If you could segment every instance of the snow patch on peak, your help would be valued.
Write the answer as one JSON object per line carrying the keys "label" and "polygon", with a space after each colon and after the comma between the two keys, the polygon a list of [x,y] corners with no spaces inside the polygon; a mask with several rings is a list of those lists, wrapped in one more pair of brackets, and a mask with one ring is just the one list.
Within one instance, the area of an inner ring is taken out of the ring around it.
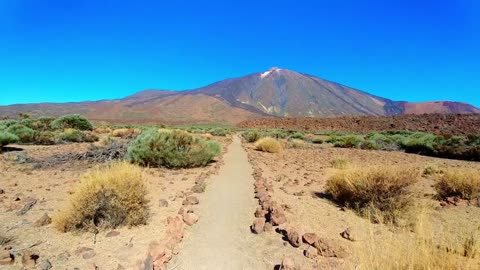
{"label": "snow patch on peak", "polygon": [[260,75],[262,79],[266,77],[272,73],[274,72],[278,72],[282,70],[281,69],[276,67],[273,67],[271,68],[267,71],[260,74],[262,75]]}

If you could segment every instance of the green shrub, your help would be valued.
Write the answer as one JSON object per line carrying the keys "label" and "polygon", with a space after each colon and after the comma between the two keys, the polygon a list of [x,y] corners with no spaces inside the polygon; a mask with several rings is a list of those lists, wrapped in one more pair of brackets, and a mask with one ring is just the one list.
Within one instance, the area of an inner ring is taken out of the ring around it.
{"label": "green shrub", "polygon": [[81,130],[90,130],[94,129],[92,124],[89,120],[84,117],[77,114],[73,114],[75,115],[66,115],[59,118],[55,120],[51,123],[51,127],[56,130],[61,129],[65,129],[69,128]]}
{"label": "green shrub", "polygon": [[9,126],[6,131],[15,135],[18,137],[20,142],[24,143],[28,143],[33,141],[34,137],[34,130],[25,126],[21,124],[15,124],[10,126]]}
{"label": "green shrub", "polygon": [[255,142],[261,138],[262,136],[258,131],[254,130],[255,131],[247,131],[242,133],[242,137],[248,142],[251,143]]}
{"label": "green shrub", "polygon": [[304,140],[305,138],[305,134],[302,132],[295,132],[289,136],[289,138],[294,139]]}
{"label": "green shrub", "polygon": [[36,131],[34,134],[34,141],[33,139],[34,144],[47,145],[51,145],[55,144],[55,135],[53,132],[49,131]]}
{"label": "green shrub", "polygon": [[418,132],[411,135],[404,139],[401,143],[402,148],[407,152],[414,153],[429,155],[433,155],[435,153],[434,146],[435,143],[438,143],[439,138],[433,134],[429,134],[420,132]]}
{"label": "green shrub", "polygon": [[58,141],[67,142],[78,142],[76,143],[85,142],[94,142],[98,140],[97,136],[89,132],[83,132],[79,130],[69,128],[71,129],[66,129],[64,132],[60,133],[56,136],[56,140]]}
{"label": "green shrub", "polygon": [[15,124],[17,124],[17,121],[13,120],[3,120],[1,121],[0,122],[0,131],[5,130],[9,127]]}
{"label": "green shrub", "polygon": [[0,148],[8,144],[15,143],[19,141],[19,138],[15,135],[11,133],[3,131],[0,131]]}
{"label": "green shrub", "polygon": [[55,119],[56,118],[46,117],[39,117],[41,118],[33,119],[24,119],[20,121],[20,123],[36,131],[50,131],[52,128],[52,124]]}
{"label": "green shrub", "polygon": [[215,136],[226,136],[230,134],[230,130],[225,128],[214,128],[209,130],[209,133]]}
{"label": "green shrub", "polygon": [[138,136],[131,144],[128,149],[128,157],[130,161],[145,166],[160,166],[178,168],[183,168],[203,166],[207,165],[211,160],[220,153],[220,148],[219,144],[213,141],[208,141],[201,138],[192,136],[187,133],[182,131],[164,132],[159,132],[153,129],[145,132]]}
{"label": "green shrub", "polygon": [[311,142],[315,144],[322,144],[324,141],[322,139],[318,138],[315,138],[311,139]]}
{"label": "green shrub", "polygon": [[360,147],[364,140],[362,136],[358,135],[343,135],[345,136],[333,137],[332,136],[333,140],[334,141],[330,140],[328,141],[334,142],[333,143],[335,147],[350,148],[360,148]]}

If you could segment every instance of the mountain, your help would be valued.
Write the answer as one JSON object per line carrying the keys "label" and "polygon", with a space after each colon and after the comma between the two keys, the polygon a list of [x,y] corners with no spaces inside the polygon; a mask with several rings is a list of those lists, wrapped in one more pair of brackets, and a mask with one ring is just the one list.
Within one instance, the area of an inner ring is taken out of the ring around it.
{"label": "mountain", "polygon": [[279,68],[272,68],[267,71],[251,74],[243,77],[224,80],[197,89],[184,91],[150,90],[142,91],[122,99],[66,103],[47,103],[0,106],[0,117],[15,117],[20,112],[27,112],[36,116],[40,115],[57,116],[69,113],[79,113],[92,119],[119,122],[162,122],[175,124],[192,123],[225,123],[234,124],[248,119],[271,116],[278,117],[329,117],[349,115],[362,115],[381,116],[432,113],[480,113],[480,109],[465,103],[447,101],[414,103],[402,101],[395,101],[377,96],[333,82],[310,75]]}

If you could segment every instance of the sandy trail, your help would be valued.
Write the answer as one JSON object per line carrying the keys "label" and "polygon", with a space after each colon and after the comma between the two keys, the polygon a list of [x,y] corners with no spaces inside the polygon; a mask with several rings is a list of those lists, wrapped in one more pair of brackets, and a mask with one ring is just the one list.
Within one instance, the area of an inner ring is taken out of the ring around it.
{"label": "sandy trail", "polygon": [[248,161],[247,154],[242,147],[238,136],[234,136],[233,141],[224,157],[225,163],[217,175],[212,178],[205,194],[196,212],[200,217],[199,222],[193,226],[184,240],[180,254],[173,259],[168,268],[187,270],[200,269],[212,270],[217,269],[227,270],[246,269],[267,269],[267,265],[255,250],[255,236],[249,231],[249,226],[253,220],[253,214],[256,207],[256,203],[253,197],[253,186],[254,180],[252,174],[253,169]]}

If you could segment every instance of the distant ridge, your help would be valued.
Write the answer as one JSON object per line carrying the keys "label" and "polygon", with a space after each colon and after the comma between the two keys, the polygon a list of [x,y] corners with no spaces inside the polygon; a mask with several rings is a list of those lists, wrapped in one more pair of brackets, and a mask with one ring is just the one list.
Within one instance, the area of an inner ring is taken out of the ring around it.
{"label": "distant ridge", "polygon": [[28,112],[35,116],[57,116],[70,113],[79,113],[92,119],[116,122],[160,122],[176,124],[191,123],[224,123],[233,124],[250,119],[269,116],[276,117],[306,117],[367,116],[382,116],[433,113],[479,114],[480,109],[466,103],[449,101],[417,102],[394,101],[310,75],[280,68],[272,68],[266,71],[255,73],[246,76],[220,81],[197,89],[185,91],[153,90],[145,90],[121,99],[66,103],[47,103],[0,106],[0,117],[15,117],[21,112]]}

